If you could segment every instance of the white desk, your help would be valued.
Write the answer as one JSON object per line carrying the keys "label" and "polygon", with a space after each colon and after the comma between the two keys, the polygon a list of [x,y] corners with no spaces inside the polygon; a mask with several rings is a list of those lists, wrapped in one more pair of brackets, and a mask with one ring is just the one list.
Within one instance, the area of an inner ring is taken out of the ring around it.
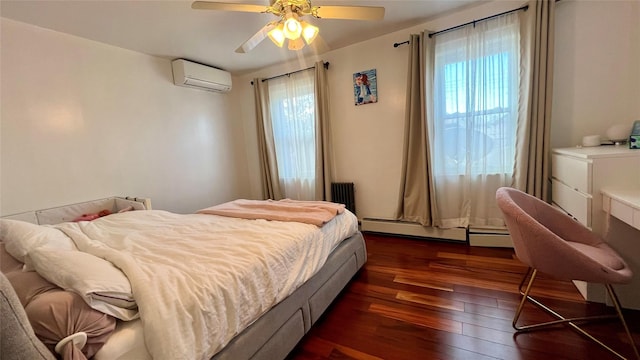
{"label": "white desk", "polygon": [[633,227],[640,230],[640,189],[633,190],[627,189],[612,189],[604,188],[601,190],[603,197],[603,209],[606,213],[619,219]]}
{"label": "white desk", "polygon": [[635,275],[630,284],[614,286],[624,308],[640,309],[640,178],[637,187],[630,188],[622,187],[603,187],[601,191],[603,200],[602,207],[605,213],[605,238],[608,244],[617,251],[625,260]]}
{"label": "white desk", "polygon": [[[606,209],[611,209],[611,195],[615,193],[614,215],[629,213],[618,209],[628,205],[626,195],[615,189],[634,189],[640,192],[640,178],[637,173],[640,168],[640,150],[630,149],[625,146],[595,146],[597,147],[565,148],[554,149],[552,153],[551,175],[552,189],[552,203],[604,238],[610,246],[619,252],[631,268],[635,275],[632,285],[624,285],[624,289],[616,288],[623,306],[640,310],[640,235],[640,231],[606,212]],[[590,301],[605,302],[607,297],[604,287],[599,284],[592,284],[581,281],[573,281],[581,294]],[[602,194],[602,189],[609,189],[607,205],[602,201],[606,199]],[[637,295],[631,294],[635,291]]]}

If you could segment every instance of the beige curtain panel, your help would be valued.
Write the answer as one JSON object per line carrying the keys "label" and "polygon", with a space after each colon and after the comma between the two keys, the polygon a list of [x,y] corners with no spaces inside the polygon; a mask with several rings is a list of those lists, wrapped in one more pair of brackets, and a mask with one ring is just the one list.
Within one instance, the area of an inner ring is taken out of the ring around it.
{"label": "beige curtain panel", "polygon": [[327,78],[327,71],[322,61],[315,62],[315,96],[316,118],[316,179],[315,184],[316,188],[315,195],[316,200],[331,200],[331,194],[332,168],[333,164],[331,148],[329,108],[329,88]]}
{"label": "beige curtain panel", "polygon": [[270,199],[279,200],[283,198],[280,187],[274,139],[272,129],[270,112],[269,107],[269,98],[267,86],[260,78],[253,79],[256,117],[256,123],[258,139],[258,146],[261,176],[263,199]]}
{"label": "beige curtain panel", "polygon": [[419,223],[425,226],[432,226],[432,220],[430,192],[432,186],[427,126],[425,98],[425,35],[423,31],[420,35],[411,34],[410,43],[406,102],[403,159],[398,206],[396,212],[396,219]]}
{"label": "beige curtain panel", "polygon": [[519,115],[521,120],[518,127],[516,162],[513,186],[545,201],[549,200],[550,137],[553,81],[555,4],[555,0],[532,0],[529,4],[529,9],[520,15],[524,17],[521,40],[523,52],[522,65],[525,77],[521,83],[522,108]]}

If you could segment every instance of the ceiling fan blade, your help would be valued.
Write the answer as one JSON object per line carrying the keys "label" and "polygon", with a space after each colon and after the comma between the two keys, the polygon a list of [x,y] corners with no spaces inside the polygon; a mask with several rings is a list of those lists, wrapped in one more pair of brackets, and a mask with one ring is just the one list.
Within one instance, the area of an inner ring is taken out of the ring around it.
{"label": "ceiling fan blade", "polygon": [[227,11],[250,12],[260,13],[266,11],[267,6],[261,5],[246,4],[230,3],[219,2],[201,1],[195,1],[191,5],[192,9],[217,10]]}
{"label": "ceiling fan blade", "polygon": [[385,7],[352,6],[318,6],[313,8],[312,14],[318,18],[331,19],[341,19],[364,20],[380,20],[384,18],[385,11]]}
{"label": "ceiling fan blade", "polygon": [[250,38],[246,41],[239,47],[234,51],[237,53],[246,53],[250,51],[254,48],[267,37],[268,32],[276,26],[278,22],[270,22],[257,32]]}

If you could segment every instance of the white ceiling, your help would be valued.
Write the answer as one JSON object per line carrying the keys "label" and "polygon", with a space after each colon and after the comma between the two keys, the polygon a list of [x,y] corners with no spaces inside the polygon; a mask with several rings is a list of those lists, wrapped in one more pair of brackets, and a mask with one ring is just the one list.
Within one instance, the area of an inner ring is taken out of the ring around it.
{"label": "white ceiling", "polygon": [[[198,10],[191,9],[191,0],[59,0],[0,0],[0,16],[144,53],[169,59],[184,58],[218,67],[236,73],[244,73],[300,56],[299,52],[278,48],[267,38],[248,54],[234,53],[235,49],[268,22],[276,18],[271,14]],[[412,1],[398,0],[376,1],[352,0],[335,1],[327,0],[312,0],[314,6],[331,5],[382,6],[386,8],[385,18],[381,21],[334,20],[326,19],[304,19],[319,27],[322,39],[304,48],[302,55],[308,55],[314,52],[322,53],[422,23],[446,13],[482,2],[487,0],[432,0]],[[268,5],[269,0],[226,0],[226,2]]]}

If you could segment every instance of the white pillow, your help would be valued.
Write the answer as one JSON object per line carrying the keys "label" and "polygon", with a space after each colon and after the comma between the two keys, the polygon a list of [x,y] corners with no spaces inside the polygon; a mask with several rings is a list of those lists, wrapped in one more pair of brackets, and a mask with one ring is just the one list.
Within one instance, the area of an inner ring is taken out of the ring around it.
{"label": "white pillow", "polygon": [[32,265],[39,274],[47,280],[66,290],[75,292],[82,296],[89,306],[104,313],[126,321],[135,319],[139,317],[137,305],[133,296],[130,283],[128,279],[121,270],[114,266],[111,262],[85,252],[77,251],[67,251],[53,250],[40,247],[30,252],[29,257]]}
{"label": "white pillow", "polygon": [[74,242],[68,236],[58,229],[49,226],[39,225],[17,220],[0,219],[0,238],[4,241],[7,252],[19,261],[25,263],[26,257],[32,250],[41,247],[63,250],[77,250]]}

